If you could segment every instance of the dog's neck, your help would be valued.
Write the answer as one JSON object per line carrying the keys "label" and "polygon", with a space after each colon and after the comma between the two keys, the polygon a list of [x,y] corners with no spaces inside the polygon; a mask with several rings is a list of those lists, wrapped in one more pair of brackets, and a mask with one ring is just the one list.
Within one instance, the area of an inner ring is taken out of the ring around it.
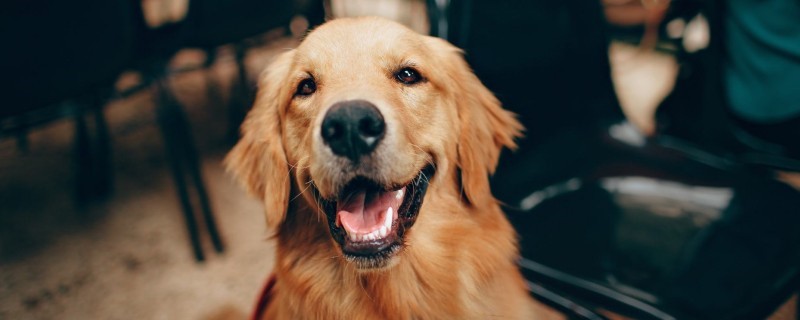
{"label": "dog's neck", "polygon": [[[397,263],[385,269],[372,271],[361,271],[345,260],[330,234],[323,217],[307,205],[298,203],[292,207],[277,237],[278,249],[275,270],[278,280],[276,288],[276,304],[283,305],[287,316],[358,319],[363,318],[429,318],[433,315],[447,314],[459,319],[469,315],[493,313],[499,303],[490,299],[494,290],[525,290],[513,261],[516,255],[516,246],[513,230],[496,205],[481,210],[465,205],[458,197],[448,197],[454,192],[430,190],[427,201],[423,206],[416,224],[407,234],[406,246],[396,257]],[[483,215],[485,223],[474,223],[474,219],[459,218],[461,214]],[[304,301],[301,306],[287,305],[280,301],[283,295],[289,301]]]}

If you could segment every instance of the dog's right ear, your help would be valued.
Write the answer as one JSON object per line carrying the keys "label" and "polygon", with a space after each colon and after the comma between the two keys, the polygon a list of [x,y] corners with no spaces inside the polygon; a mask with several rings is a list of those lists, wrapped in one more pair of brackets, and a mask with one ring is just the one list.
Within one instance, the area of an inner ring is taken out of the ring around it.
{"label": "dog's right ear", "polygon": [[262,200],[265,206],[267,226],[277,230],[285,218],[288,205],[290,189],[290,173],[285,151],[282,140],[281,107],[289,101],[290,97],[287,92],[286,79],[292,63],[294,52],[290,50],[280,55],[269,66],[259,82],[259,89],[254,105],[248,114],[241,128],[241,138],[224,160],[226,168],[237,180],[241,182],[250,194]]}
{"label": "dog's right ear", "polygon": [[523,127],[514,114],[502,108],[500,101],[481,82],[469,66],[463,56],[463,51],[443,39],[428,37],[429,44],[440,56],[440,64],[447,72],[445,77],[452,93],[457,96],[452,99],[457,107],[459,134],[457,146],[457,165],[460,172],[460,180],[464,198],[470,203],[480,207],[495,201],[490,189],[489,176],[494,173],[502,148],[514,150],[516,146],[515,139],[522,136]]}

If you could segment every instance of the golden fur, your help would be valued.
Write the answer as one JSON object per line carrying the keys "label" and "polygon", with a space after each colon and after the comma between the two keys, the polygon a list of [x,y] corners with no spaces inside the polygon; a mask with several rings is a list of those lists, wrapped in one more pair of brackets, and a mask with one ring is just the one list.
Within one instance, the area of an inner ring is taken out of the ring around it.
{"label": "golden fur", "polygon": [[[515,233],[489,190],[488,176],[495,168],[502,147],[514,148],[522,127],[512,114],[502,109],[497,99],[483,86],[467,65],[460,50],[441,39],[419,35],[396,23],[378,18],[334,19],[311,32],[299,47],[279,55],[263,75],[257,100],[242,127],[242,138],[225,160],[228,168],[252,194],[263,200],[268,226],[275,231],[277,254],[274,271],[278,280],[265,319],[540,319],[553,313],[530,299],[524,280],[514,263],[518,255]],[[363,99],[376,104],[386,119],[387,135],[370,164],[385,184],[410,181],[421,168],[431,163],[436,169],[414,227],[405,234],[405,246],[387,267],[375,270],[361,270],[342,257],[341,249],[332,239],[327,223],[310,188],[314,186],[323,197],[335,194],[351,173],[338,170],[338,162],[319,140],[321,118],[332,104],[349,99]],[[413,65],[425,78],[424,82],[409,87],[392,80],[392,72],[404,65]],[[318,82],[315,95],[301,99],[292,97],[300,81],[310,73]]]}

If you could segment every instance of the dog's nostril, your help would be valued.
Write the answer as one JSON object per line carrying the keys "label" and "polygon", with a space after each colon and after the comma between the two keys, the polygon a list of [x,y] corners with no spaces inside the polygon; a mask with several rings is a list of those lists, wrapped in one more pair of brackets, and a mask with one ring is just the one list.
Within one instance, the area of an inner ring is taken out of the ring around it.
{"label": "dog's nostril", "polygon": [[340,138],[343,134],[343,125],[340,123],[335,122],[323,127],[323,137],[327,140],[336,139]]}
{"label": "dog's nostril", "polygon": [[378,119],[370,117],[365,117],[359,121],[359,131],[362,135],[370,137],[374,137],[378,136],[382,134],[384,130],[384,123],[382,119]]}
{"label": "dog's nostril", "polygon": [[351,100],[337,103],[331,107],[324,117],[321,128],[321,134],[324,142],[330,147],[334,154],[346,157],[356,162],[364,155],[371,153],[384,136],[386,126],[382,114],[373,104],[363,100]]}

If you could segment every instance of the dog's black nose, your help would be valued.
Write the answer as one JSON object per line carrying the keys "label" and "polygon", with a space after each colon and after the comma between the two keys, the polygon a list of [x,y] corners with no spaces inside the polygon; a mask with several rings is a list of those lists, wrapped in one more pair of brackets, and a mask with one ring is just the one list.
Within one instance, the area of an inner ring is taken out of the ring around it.
{"label": "dog's black nose", "polygon": [[324,142],[329,145],[332,151],[337,155],[347,157],[356,163],[362,155],[366,155],[372,152],[383,137],[385,132],[385,122],[380,112],[372,103],[362,100],[352,100],[335,103],[329,110],[324,117],[321,128],[321,132]]}

